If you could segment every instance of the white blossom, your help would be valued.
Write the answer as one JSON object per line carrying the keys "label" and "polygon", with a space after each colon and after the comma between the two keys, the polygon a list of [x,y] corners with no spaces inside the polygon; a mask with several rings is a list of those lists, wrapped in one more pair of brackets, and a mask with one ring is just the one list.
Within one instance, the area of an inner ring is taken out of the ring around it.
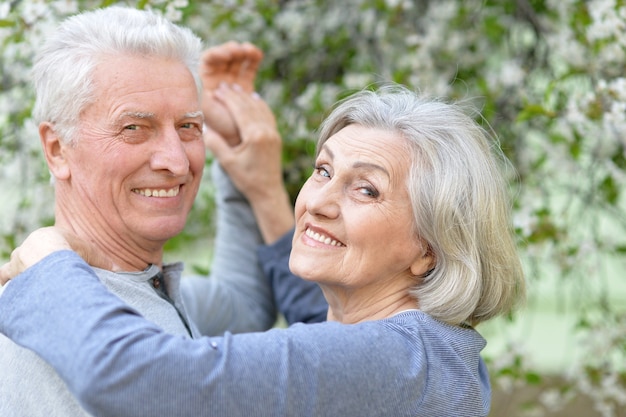
{"label": "white blossom", "polygon": [[8,17],[11,10],[11,2],[8,0],[4,0],[0,2],[0,19],[5,19]]}

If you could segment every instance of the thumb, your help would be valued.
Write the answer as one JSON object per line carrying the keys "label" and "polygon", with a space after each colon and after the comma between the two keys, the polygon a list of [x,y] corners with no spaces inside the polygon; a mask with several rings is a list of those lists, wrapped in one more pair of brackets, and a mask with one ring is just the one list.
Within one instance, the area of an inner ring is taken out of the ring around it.
{"label": "thumb", "polygon": [[0,286],[4,286],[8,281],[20,273],[19,268],[15,264],[15,262],[8,262],[0,267]]}

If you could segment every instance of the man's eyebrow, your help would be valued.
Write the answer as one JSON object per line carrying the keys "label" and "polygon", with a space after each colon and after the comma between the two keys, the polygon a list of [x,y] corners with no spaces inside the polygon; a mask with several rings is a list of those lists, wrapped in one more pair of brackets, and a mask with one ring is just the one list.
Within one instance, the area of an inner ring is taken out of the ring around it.
{"label": "man's eyebrow", "polygon": [[[130,112],[125,112],[121,114],[121,118],[127,117],[137,119],[151,119],[156,117],[156,113],[148,112],[128,111]],[[200,118],[204,119],[203,111],[199,110],[200,111],[189,112],[184,114],[182,118]]]}
{"label": "man's eyebrow", "polygon": [[121,114],[121,117],[128,117],[138,119],[147,119],[154,118],[156,114],[149,112],[142,112],[128,111],[130,112],[125,112]]}
{"label": "man's eyebrow", "polygon": [[204,118],[204,115],[202,111],[197,111],[193,112],[190,112],[185,114],[184,117],[187,118],[198,118],[196,117]]}

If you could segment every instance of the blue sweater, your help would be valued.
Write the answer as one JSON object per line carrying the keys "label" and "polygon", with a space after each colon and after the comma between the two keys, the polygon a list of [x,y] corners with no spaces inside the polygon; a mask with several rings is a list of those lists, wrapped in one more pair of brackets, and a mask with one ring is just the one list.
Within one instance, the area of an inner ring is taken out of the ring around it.
{"label": "blue sweater", "polygon": [[[144,317],[171,334],[199,337],[199,333],[214,336],[223,334],[227,330],[233,333],[266,330],[275,323],[277,306],[290,321],[320,321],[324,319],[328,307],[319,288],[290,274],[288,270],[288,260],[292,237],[287,236],[275,244],[261,249],[266,259],[258,259],[257,252],[262,241],[252,210],[245,198],[234,186],[218,164],[213,164],[212,171],[216,192],[217,231],[210,277],[190,276],[181,279],[183,267],[180,263],[163,266],[164,283],[168,293],[167,301],[156,291],[150,281],[161,269],[153,265],[143,271],[115,273],[110,271],[96,270],[98,277],[109,289]],[[55,371],[31,351],[21,348],[0,334],[0,416],[15,417],[76,417],[89,415],[79,405]],[[266,277],[260,263],[267,264],[264,269],[273,275]],[[283,298],[274,300],[273,292]]]}
{"label": "blue sweater", "polygon": [[294,326],[265,332],[196,339],[168,334],[142,317],[104,287],[87,264],[72,251],[60,251],[49,256],[13,280],[0,298],[0,331],[19,344],[33,350],[53,366],[85,409],[97,416],[246,416],[426,416],[441,417],[486,416],[489,410],[490,392],[488,375],[480,354],[486,342],[475,330],[446,325],[417,310],[406,311],[388,319],[346,326],[333,322]]}

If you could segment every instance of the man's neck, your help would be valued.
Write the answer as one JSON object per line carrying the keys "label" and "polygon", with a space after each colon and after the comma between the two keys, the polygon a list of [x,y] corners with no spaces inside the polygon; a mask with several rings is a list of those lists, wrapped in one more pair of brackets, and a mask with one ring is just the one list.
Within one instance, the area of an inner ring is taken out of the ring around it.
{"label": "man's neck", "polygon": [[57,217],[55,225],[71,233],[78,238],[80,244],[72,245],[74,250],[93,266],[105,269],[111,269],[113,266],[116,271],[140,271],[144,270],[151,264],[161,266],[163,257],[163,245],[154,245],[150,248],[141,248],[133,242],[127,242],[120,237],[117,237],[111,233],[97,233],[93,228],[82,228],[74,222],[65,221],[62,217]]}

